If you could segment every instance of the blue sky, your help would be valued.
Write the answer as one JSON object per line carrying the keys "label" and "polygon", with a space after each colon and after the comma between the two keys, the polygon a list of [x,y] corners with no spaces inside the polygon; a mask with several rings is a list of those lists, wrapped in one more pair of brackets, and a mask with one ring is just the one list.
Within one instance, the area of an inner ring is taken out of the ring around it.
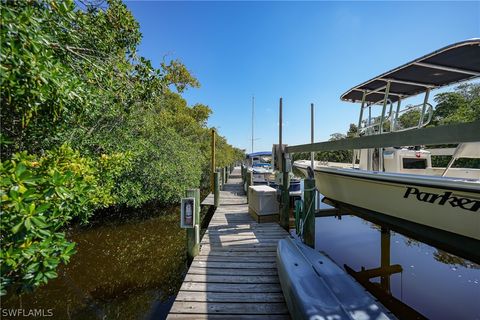
{"label": "blue sky", "polygon": [[226,136],[231,144],[251,152],[251,96],[255,94],[255,151],[270,150],[272,144],[278,142],[278,97],[284,97],[284,142],[290,145],[305,143],[310,141],[310,103],[315,103],[315,141],[326,141],[331,133],[347,131],[349,124],[358,122],[358,105],[339,101],[340,95],[352,87],[395,67],[454,42],[480,36],[480,2],[239,2],[196,2],[126,1],[127,5],[139,22],[143,38],[139,53],[152,61],[157,66],[165,59],[180,59],[201,83],[201,88],[188,90],[184,95],[189,104],[202,103],[210,106],[213,112],[208,125],[218,127],[221,135]]}

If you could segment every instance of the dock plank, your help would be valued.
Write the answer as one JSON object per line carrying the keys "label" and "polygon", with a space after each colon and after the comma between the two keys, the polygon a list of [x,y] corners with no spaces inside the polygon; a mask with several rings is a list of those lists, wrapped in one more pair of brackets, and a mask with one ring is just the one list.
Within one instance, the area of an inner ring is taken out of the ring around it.
{"label": "dock plank", "polygon": [[[253,220],[248,212],[248,204],[242,188],[239,168],[235,168],[220,194],[220,205],[215,211],[201,242],[199,255],[193,260],[179,292],[167,318],[170,319],[290,319],[279,281],[276,266],[276,250],[278,241],[289,234],[276,223],[259,223]],[[211,194],[201,203],[205,205],[213,205],[213,195]]]}
{"label": "dock plank", "polygon": [[[286,315],[269,315],[265,314],[247,315],[237,315],[239,314],[233,315],[231,314],[227,316],[229,320],[286,320],[290,319],[289,315],[285,314]],[[225,319],[225,315],[211,314],[178,314],[173,313],[168,316],[168,319],[192,320],[222,319],[223,320]]]}
{"label": "dock plank", "polygon": [[177,296],[176,300],[184,302],[230,302],[234,303],[243,302],[260,303],[283,302],[284,298],[282,293],[249,293],[248,295],[241,293],[229,293],[207,292],[180,291]]}
{"label": "dock plank", "polygon": [[234,303],[230,302],[226,303],[212,302],[213,303],[193,302],[186,302],[176,301],[172,307],[171,313],[188,313],[211,314],[209,313],[218,314],[225,314],[223,315],[237,314],[287,314],[288,312],[287,308],[284,302],[278,303]]}
{"label": "dock plank", "polygon": [[223,283],[215,283],[193,282],[184,282],[182,285],[180,290],[187,291],[215,292],[231,292],[248,294],[253,292],[257,292],[272,293],[278,292],[282,293],[282,290],[280,284],[257,284],[243,283],[239,284]]}
{"label": "dock plank", "polygon": [[197,274],[220,275],[268,275],[277,275],[277,269],[267,268],[243,269],[227,268],[220,268],[190,267],[188,274]]}

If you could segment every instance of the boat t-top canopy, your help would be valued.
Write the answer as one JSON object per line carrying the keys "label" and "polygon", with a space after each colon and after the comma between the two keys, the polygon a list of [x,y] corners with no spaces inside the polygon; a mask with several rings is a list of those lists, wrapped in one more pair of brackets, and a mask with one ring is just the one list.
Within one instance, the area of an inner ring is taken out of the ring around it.
{"label": "boat t-top canopy", "polygon": [[362,102],[364,93],[365,93],[365,103],[375,103],[384,100],[388,82],[389,84],[388,99],[393,102],[428,91],[432,89],[472,79],[480,76],[480,40],[479,38],[464,41],[445,47],[385,73],[359,85],[349,90],[341,96],[341,100],[352,102]]}

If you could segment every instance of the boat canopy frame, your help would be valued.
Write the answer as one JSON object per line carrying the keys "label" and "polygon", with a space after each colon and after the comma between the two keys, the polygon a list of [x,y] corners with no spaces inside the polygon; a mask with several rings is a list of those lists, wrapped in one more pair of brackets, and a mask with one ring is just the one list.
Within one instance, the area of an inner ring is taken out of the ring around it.
{"label": "boat canopy frame", "polygon": [[380,75],[348,90],[348,91],[341,95],[341,100],[351,102],[362,102],[365,94],[365,102],[369,104],[381,101],[387,92],[386,88],[389,86],[388,94],[388,98],[393,102],[409,97],[417,95],[423,92],[472,79],[480,76],[480,38],[476,38],[456,43],[442,48]]}
{"label": "boat canopy frame", "polygon": [[[450,45],[419,58],[352,88],[341,96],[342,101],[361,102],[358,124],[358,135],[367,135],[384,134],[385,123],[390,122],[389,131],[396,132],[423,128],[431,121],[433,114],[433,107],[428,101],[431,89],[438,88],[460,82],[467,81],[480,76],[480,39],[472,39]],[[403,129],[399,121],[399,113],[408,112],[415,109],[420,110],[418,124]],[[403,99],[417,95],[424,93],[423,103],[401,109],[401,103]],[[379,104],[383,106],[380,118],[372,122],[371,111],[372,107]],[[369,159],[373,156],[372,150],[367,150],[369,162],[368,166],[370,170],[373,162]],[[379,166],[383,168],[383,151],[380,147]],[[368,107],[368,119],[363,120],[364,112]],[[393,112],[393,105],[396,101],[397,107]],[[355,165],[355,155],[352,161]]]}

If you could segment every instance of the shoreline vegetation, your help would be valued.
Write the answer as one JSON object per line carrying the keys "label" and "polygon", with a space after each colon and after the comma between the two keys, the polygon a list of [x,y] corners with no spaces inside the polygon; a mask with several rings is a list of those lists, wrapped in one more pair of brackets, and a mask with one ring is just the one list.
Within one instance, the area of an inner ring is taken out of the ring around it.
{"label": "shoreline vegetation", "polygon": [[[104,2],[42,1],[2,1],[1,50],[1,169],[1,295],[29,292],[57,277],[58,266],[68,263],[76,252],[75,245],[65,232],[74,223],[88,224],[91,217],[118,208],[138,208],[148,205],[167,207],[177,203],[187,188],[198,187],[205,189],[209,186],[210,129],[206,123],[212,111],[207,105],[199,104],[189,106],[182,95],[188,88],[198,88],[200,83],[179,60],[164,61],[158,68],[137,53],[141,38],[139,24],[121,1],[113,0]],[[224,166],[242,158],[244,152],[228,144],[224,136],[217,138],[217,165]]]}

